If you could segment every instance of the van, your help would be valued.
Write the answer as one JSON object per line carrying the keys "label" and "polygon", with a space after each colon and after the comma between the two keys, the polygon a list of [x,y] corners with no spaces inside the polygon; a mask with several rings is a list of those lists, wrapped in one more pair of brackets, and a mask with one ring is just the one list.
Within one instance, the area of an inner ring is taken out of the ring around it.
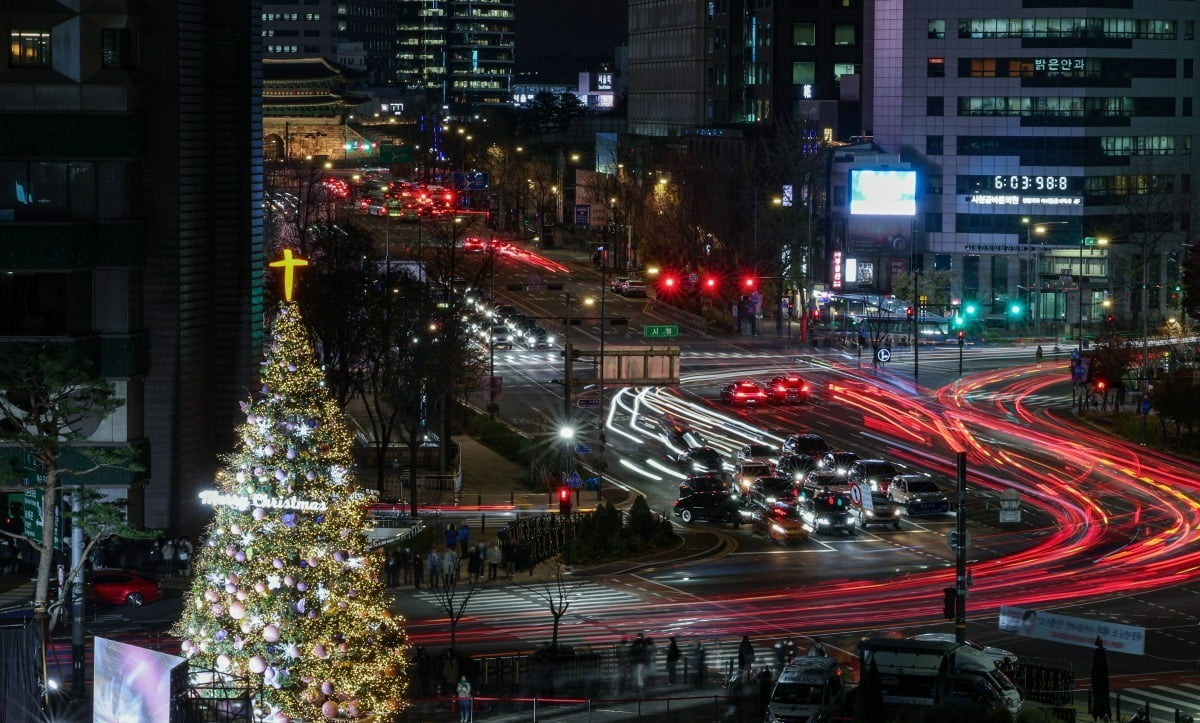
{"label": "van", "polygon": [[834,720],[835,716],[840,715],[845,704],[845,688],[839,664],[836,658],[819,656],[797,658],[783,668],[772,691],[766,717],[766,721],[808,721],[814,723]]}

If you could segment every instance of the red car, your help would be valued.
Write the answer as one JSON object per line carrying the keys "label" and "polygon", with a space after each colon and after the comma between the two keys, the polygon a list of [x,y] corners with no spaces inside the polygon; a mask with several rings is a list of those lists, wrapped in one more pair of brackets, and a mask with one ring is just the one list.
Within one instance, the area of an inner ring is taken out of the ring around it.
{"label": "red car", "polygon": [[463,248],[464,252],[473,253],[482,253],[487,249],[487,244],[484,239],[476,237],[467,237],[463,243]]}
{"label": "red car", "polygon": [[136,571],[117,569],[100,569],[90,573],[86,579],[90,597],[97,602],[114,605],[138,606],[161,599],[161,584],[157,579]]}
{"label": "red car", "polygon": [[772,379],[768,386],[769,393],[774,401],[780,402],[793,401],[803,403],[809,401],[810,391],[809,385],[799,376],[792,373],[785,376],[778,376]]}
{"label": "red car", "polygon": [[747,380],[743,380],[731,383],[722,388],[720,394],[721,400],[734,405],[741,404],[745,405],[765,403],[768,398],[767,392],[758,383]]}

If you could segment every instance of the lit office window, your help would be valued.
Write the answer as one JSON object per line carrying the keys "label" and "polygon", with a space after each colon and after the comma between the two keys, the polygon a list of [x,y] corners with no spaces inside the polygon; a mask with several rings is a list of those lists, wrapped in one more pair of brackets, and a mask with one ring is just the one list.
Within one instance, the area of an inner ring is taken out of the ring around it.
{"label": "lit office window", "polygon": [[49,31],[31,30],[10,30],[10,63],[14,65],[37,66],[45,66],[50,64],[50,35]]}

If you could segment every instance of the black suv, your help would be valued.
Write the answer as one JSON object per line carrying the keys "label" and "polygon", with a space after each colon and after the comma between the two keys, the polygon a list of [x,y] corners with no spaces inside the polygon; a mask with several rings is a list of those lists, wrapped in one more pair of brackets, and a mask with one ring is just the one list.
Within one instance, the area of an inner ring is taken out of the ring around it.
{"label": "black suv", "polygon": [[721,492],[728,493],[729,489],[722,478],[718,476],[696,476],[688,478],[679,484],[679,498],[691,494],[705,492]]}
{"label": "black suv", "polygon": [[854,510],[850,496],[843,493],[826,491],[813,494],[807,492],[801,496],[798,506],[799,517],[814,532],[839,531],[853,536],[855,530],[857,514]]}
{"label": "black suv", "polygon": [[727,492],[707,491],[695,492],[684,495],[681,488],[681,496],[674,505],[674,514],[679,517],[685,523],[689,524],[697,519],[702,519],[717,522],[730,522],[736,527],[740,519],[740,513],[735,502]]}
{"label": "black suv", "polygon": [[818,458],[830,451],[830,447],[821,435],[813,433],[803,433],[788,436],[781,446],[781,454],[806,454]]}
{"label": "black suv", "polygon": [[847,473],[848,480],[857,483],[866,483],[872,491],[887,493],[891,481],[899,472],[890,462],[879,459],[857,459],[850,467]]}
{"label": "black suv", "polygon": [[751,484],[746,496],[749,503],[766,510],[770,510],[777,507],[787,509],[794,508],[799,496],[798,486],[792,479],[781,477],[764,477],[757,479]]}
{"label": "black suv", "polygon": [[691,447],[674,459],[685,471],[697,474],[714,474],[719,475],[724,473],[724,460],[720,452],[711,447]]}
{"label": "black suv", "polygon": [[843,477],[847,475],[851,467],[858,458],[858,454],[847,451],[833,451],[827,453],[819,459],[818,467],[823,470],[830,470]]}
{"label": "black suv", "polygon": [[776,465],[776,474],[781,477],[788,477],[798,482],[802,480],[811,471],[817,468],[817,460],[809,454],[789,454],[782,457]]}

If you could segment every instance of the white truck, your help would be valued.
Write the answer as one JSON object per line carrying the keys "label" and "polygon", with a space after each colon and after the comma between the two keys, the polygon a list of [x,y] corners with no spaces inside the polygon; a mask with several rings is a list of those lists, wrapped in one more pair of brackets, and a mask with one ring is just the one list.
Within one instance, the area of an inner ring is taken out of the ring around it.
{"label": "white truck", "polygon": [[959,710],[980,714],[991,708],[1005,708],[1015,717],[1023,703],[1022,694],[996,665],[996,661],[971,645],[944,640],[925,640],[882,638],[869,638],[858,645],[862,676],[866,675],[873,660],[880,678],[884,704],[888,709],[923,708],[944,704]]}
{"label": "white truck", "polygon": [[832,720],[841,713],[845,702],[845,686],[837,658],[820,656],[806,656],[797,658],[783,668],[771,693],[766,719],[769,723],[799,721],[821,723]]}

